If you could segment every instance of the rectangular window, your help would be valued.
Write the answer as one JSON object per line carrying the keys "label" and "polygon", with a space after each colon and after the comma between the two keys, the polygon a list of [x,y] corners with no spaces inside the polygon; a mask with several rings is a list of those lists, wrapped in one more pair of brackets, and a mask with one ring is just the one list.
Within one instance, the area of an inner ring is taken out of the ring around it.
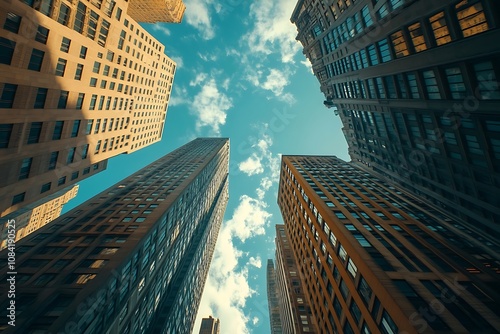
{"label": "rectangular window", "polygon": [[74,79],[77,80],[81,80],[83,70],[84,66],[83,64],[77,64],[77,66]]}
{"label": "rectangular window", "polygon": [[73,127],[72,130],[71,135],[72,139],[73,137],[77,137],[78,135],[79,130],[81,121],[79,120],[75,120],[73,123]]}
{"label": "rectangular window", "polygon": [[31,70],[36,71],[40,71],[41,69],[45,53],[46,52],[37,49],[33,49],[32,52],[28,66],[28,69]]}
{"label": "rectangular window", "polygon": [[18,33],[22,17],[18,15],[11,12],[7,12],[6,19],[4,24],[3,29],[13,32],[17,34]]}
{"label": "rectangular window", "polygon": [[88,154],[89,144],[85,144],[87,145],[82,146],[81,159],[83,160],[87,158]]}
{"label": "rectangular window", "polygon": [[89,135],[91,132],[93,124],[93,120],[91,119],[90,118],[87,122],[86,133],[84,134]]}
{"label": "rectangular window", "polygon": [[50,17],[52,12],[53,6],[53,0],[43,0],[45,1],[41,1],[41,3],[39,11],[43,14]]}
{"label": "rectangular window", "polygon": [[396,58],[399,58],[404,57],[409,55],[408,47],[402,31],[401,30],[397,32],[392,34],[391,37],[392,44],[395,52]]}
{"label": "rectangular window", "polygon": [[372,289],[371,288],[368,284],[366,280],[361,276],[359,282],[358,287],[358,291],[361,297],[362,297],[365,304],[365,305],[369,305],[371,300],[372,293]]}
{"label": "rectangular window", "polygon": [[84,93],[79,93],[76,103],[76,106],[75,106],[77,110],[81,110],[82,108],[83,103],[85,95]]}
{"label": "rectangular window", "polygon": [[476,136],[474,135],[466,135],[465,137],[470,154],[471,153],[473,153],[478,155],[482,155],[485,153],[484,152],[481,147]]}
{"label": "rectangular window", "polygon": [[49,191],[51,187],[51,182],[47,182],[49,183],[46,183],[42,185],[40,193],[43,193]]}
{"label": "rectangular window", "polygon": [[71,40],[63,36],[60,48],[61,51],[64,52],[68,53],[70,48]]}
{"label": "rectangular window", "polygon": [[383,63],[390,61],[392,58],[387,40],[388,39],[384,39],[384,40],[377,42],[382,62]]}
{"label": "rectangular window", "polygon": [[86,167],[83,171],[83,175],[89,174],[90,172],[90,167]]}
{"label": "rectangular window", "polygon": [[472,4],[469,3],[472,1],[462,1],[455,6],[457,12],[457,16],[459,23],[461,29],[464,37],[469,37],[488,30],[489,28],[488,23],[485,16],[482,4],[479,1]]}
{"label": "rectangular window", "polygon": [[66,176],[64,176],[58,179],[58,186],[60,186],[66,183]]}
{"label": "rectangular window", "polygon": [[355,278],[357,274],[357,266],[353,263],[352,259],[350,259],[348,260],[347,269],[349,273],[352,277],[353,278]]}
{"label": "rectangular window", "polygon": [[448,83],[449,88],[452,99],[462,99],[466,97],[466,89],[462,73],[459,67],[449,68],[445,69],[445,72]]}
{"label": "rectangular window", "polygon": [[43,44],[46,44],[48,39],[49,32],[50,30],[44,27],[39,25],[37,29],[37,32],[35,36],[35,41],[39,42]]}
{"label": "rectangular window", "polygon": [[57,108],[60,109],[64,109],[66,108],[69,94],[69,91],[61,91],[60,94],[58,102],[58,104]]}
{"label": "rectangular window", "polygon": [[422,74],[424,79],[424,83],[427,93],[427,97],[432,100],[437,99],[441,99],[441,95],[435,74],[433,70],[426,70],[428,71],[423,71]]}
{"label": "rectangular window", "polygon": [[91,78],[90,81],[90,87],[96,87],[97,83],[97,78]]}
{"label": "rectangular window", "polygon": [[23,202],[25,198],[25,192],[18,194],[14,196],[13,195],[12,205],[13,205]]}
{"label": "rectangular window", "polygon": [[102,20],[100,32],[99,33],[98,44],[103,47],[105,46],[109,30],[110,24],[108,21],[104,20]]}
{"label": "rectangular window", "polygon": [[93,68],[93,72],[98,74],[100,70],[101,63],[96,61],[95,60]]}
{"label": "rectangular window", "polygon": [[56,66],[55,75],[58,76],[64,76],[64,74],[67,62],[65,59],[59,58]]}
{"label": "rectangular window", "polygon": [[432,28],[436,43],[437,46],[443,45],[451,42],[451,38],[449,30],[447,26],[446,19],[443,11],[429,18],[430,23]]}
{"label": "rectangular window", "polygon": [[10,140],[10,137],[12,132],[13,124],[0,124],[0,148],[7,148],[9,144]]}
{"label": "rectangular window", "polygon": [[396,88],[392,76],[391,76],[384,77],[384,79],[385,85],[387,89],[387,94],[389,99],[397,99],[398,96],[397,95]]}
{"label": "rectangular window", "polygon": [[86,7],[82,2],[78,2],[77,10],[73,27],[74,30],[80,33],[84,32],[83,31],[84,24],[86,13],[87,8]]}
{"label": "rectangular window", "polygon": [[416,23],[408,27],[408,29],[413,45],[414,49],[416,53],[423,51],[427,49],[427,47],[423,33],[420,23]]}
{"label": "rectangular window", "polygon": [[61,139],[63,127],[64,125],[64,121],[56,121],[53,133],[52,140],[57,140]]}
{"label": "rectangular window", "polygon": [[417,81],[416,75],[411,73],[407,73],[406,76],[408,85],[410,90],[411,96],[411,98],[416,99],[420,99],[420,94]]}
{"label": "rectangular window", "polygon": [[480,98],[484,100],[494,99],[496,100],[500,99],[500,86],[498,82],[497,77],[492,62],[488,61],[486,62],[476,63],[473,67],[478,85],[479,90]]}
{"label": "rectangular window", "polygon": [[93,11],[91,9],[88,22],[87,37],[93,40],[95,39],[97,26],[99,18],[99,15]]}
{"label": "rectangular window", "polygon": [[408,99],[409,97],[409,96],[405,81],[403,74],[397,74],[396,79],[396,81],[398,88],[400,96],[403,99]]}
{"label": "rectangular window", "polygon": [[368,52],[370,60],[371,65],[373,66],[379,64],[379,62],[375,45],[371,44],[373,45],[368,46]]}
{"label": "rectangular window", "polygon": [[77,179],[79,175],[79,171],[75,171],[77,172],[73,172],[71,175],[71,180],[73,180]]}
{"label": "rectangular window", "polygon": [[57,22],[63,25],[67,26],[68,22],[69,22],[70,8],[66,5],[63,3],[61,3],[61,4],[58,17]]}
{"label": "rectangular window", "polygon": [[31,125],[29,133],[28,138],[27,144],[31,144],[38,143],[39,141],[40,136],[42,127],[42,122],[32,122]]}
{"label": "rectangular window", "polygon": [[0,64],[5,64],[10,65],[11,63],[16,43],[8,39],[1,37],[0,38]]}
{"label": "rectangular window", "polygon": [[75,154],[76,150],[76,147],[72,147],[74,148],[70,148],[68,152],[66,163],[69,164],[73,163],[74,161]]}
{"label": "rectangular window", "polygon": [[18,179],[19,180],[27,179],[29,176],[30,171],[33,159],[33,158],[29,157],[31,158],[24,158],[22,161],[22,162]]}
{"label": "rectangular window", "polygon": [[37,93],[34,104],[34,109],[43,109],[45,106],[46,99],[48,91],[48,89],[46,88],[38,88],[37,91]]}
{"label": "rectangular window", "polygon": [[95,149],[95,153],[93,154],[97,154],[99,151],[101,146],[102,140],[99,140],[96,145]]}
{"label": "rectangular window", "polygon": [[54,170],[56,168],[59,152],[57,151],[55,152],[51,152],[50,158],[49,161],[48,170]]}
{"label": "rectangular window", "polygon": [[373,23],[373,21],[371,17],[370,11],[368,7],[369,6],[364,6],[362,10],[361,11],[362,17],[363,15],[363,20],[365,27],[370,27]]}
{"label": "rectangular window", "polygon": [[376,85],[378,90],[379,96],[381,99],[385,99],[387,98],[386,95],[383,82],[381,77],[378,77],[374,80],[376,80]]}
{"label": "rectangular window", "polygon": [[95,106],[97,99],[97,95],[95,94],[93,94],[90,102],[89,110],[95,110]]}
{"label": "rectangular window", "polygon": [[79,57],[83,59],[87,58],[86,57],[87,51],[87,47],[83,46],[82,46],[80,50],[80,54]]}

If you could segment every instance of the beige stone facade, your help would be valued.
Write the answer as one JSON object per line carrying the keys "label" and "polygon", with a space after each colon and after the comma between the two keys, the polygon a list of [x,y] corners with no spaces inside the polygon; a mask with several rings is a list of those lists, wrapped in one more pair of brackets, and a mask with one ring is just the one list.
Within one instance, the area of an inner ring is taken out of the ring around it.
{"label": "beige stone facade", "polygon": [[[60,216],[64,205],[72,199],[76,197],[79,187],[78,185],[75,185],[66,191],[63,190],[61,195],[55,194],[49,197],[45,203],[38,205],[31,205],[35,207],[30,210],[30,207],[17,211],[5,217],[6,220],[15,220],[16,242],[40,228],[44,226]],[[1,239],[0,250],[6,248],[7,244],[7,233],[6,224],[2,224],[0,227],[0,233]]]}
{"label": "beige stone facade", "polygon": [[164,47],[126,13],[130,3],[124,0],[112,1],[63,1],[39,3],[31,0],[6,2],[2,0],[0,6],[0,172],[0,217],[54,193],[105,169],[108,159],[119,154],[132,152],[161,140],[176,65],[164,52]]}
{"label": "beige stone facade", "polygon": [[180,23],[186,8],[182,0],[130,0],[128,14],[135,20],[139,22],[146,22],[150,23],[163,22]]}

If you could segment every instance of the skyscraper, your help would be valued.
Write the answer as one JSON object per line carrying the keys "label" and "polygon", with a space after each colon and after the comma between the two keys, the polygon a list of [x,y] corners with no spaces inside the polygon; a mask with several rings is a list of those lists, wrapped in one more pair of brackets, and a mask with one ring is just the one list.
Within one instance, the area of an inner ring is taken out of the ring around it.
{"label": "skyscraper", "polygon": [[[17,241],[49,223],[60,216],[64,205],[70,200],[76,197],[79,188],[78,184],[73,186],[63,189],[49,196],[37,203],[37,202],[22,209],[14,212],[2,218],[3,222],[6,222],[12,219],[15,220],[15,241]],[[8,233],[7,223],[0,226],[0,238],[1,242],[0,246],[0,250],[7,247]]]}
{"label": "skyscraper", "polygon": [[282,156],[282,162],[278,201],[285,224],[285,233],[298,270],[299,281],[318,324],[319,333],[369,333],[478,332],[495,333],[500,326],[500,290],[498,284],[500,272],[499,244],[497,239],[485,233],[480,234],[417,198],[379,180],[352,163],[348,163],[334,157],[302,156]]}
{"label": "skyscraper", "polygon": [[267,294],[269,313],[271,334],[283,334],[280,317],[280,313],[276,277],[276,272],[274,267],[274,263],[272,259],[268,259],[267,268]]}
{"label": "skyscraper", "polygon": [[139,8],[129,10],[132,5],[140,0],[111,0],[75,1],[25,0],[0,3],[0,172],[0,217],[41,199],[105,169],[109,158],[124,153],[130,153],[161,140],[176,64],[164,54],[164,47],[134,20],[141,17]]}
{"label": "skyscraper", "polygon": [[352,160],[378,176],[392,181],[446,209],[450,213],[492,234],[500,236],[500,190],[500,115],[498,111],[500,96],[500,43],[500,5],[499,1],[419,0],[357,0],[324,1],[299,0],[291,18],[298,28],[297,38],[302,44],[326,99],[325,104],[335,108],[342,121]]}
{"label": "skyscraper", "polygon": [[203,318],[201,324],[199,334],[219,334],[220,332],[220,320],[216,319],[211,316],[208,317],[210,318]]}
{"label": "skyscraper", "polygon": [[285,225],[276,225],[276,281],[279,312],[282,330],[283,334],[304,333],[317,333],[316,320],[316,315],[311,312],[310,302],[306,299],[305,292],[301,284],[301,279],[299,271],[300,267],[300,263],[295,261],[293,250],[289,241],[289,237],[285,232]]}
{"label": "skyscraper", "polygon": [[[16,323],[16,327],[7,326],[4,316],[1,327],[5,333],[59,332],[82,333],[191,333],[228,198],[229,139],[203,138],[195,140],[168,154],[85,202],[16,244]],[[0,255],[1,262],[6,265],[6,249]],[[5,279],[0,282],[0,288],[9,290]],[[8,303],[7,296],[3,294],[1,304]]]}

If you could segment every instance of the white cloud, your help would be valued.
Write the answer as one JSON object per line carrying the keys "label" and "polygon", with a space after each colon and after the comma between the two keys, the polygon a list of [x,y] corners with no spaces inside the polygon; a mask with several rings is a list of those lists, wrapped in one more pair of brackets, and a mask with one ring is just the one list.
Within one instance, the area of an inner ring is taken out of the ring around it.
{"label": "white cloud", "polygon": [[221,333],[228,333],[249,334],[247,325],[250,321],[255,325],[255,317],[251,318],[242,312],[247,300],[257,292],[250,287],[248,281],[249,266],[262,267],[260,256],[251,257],[246,265],[239,267],[239,261],[244,253],[233,244],[236,238],[243,242],[249,238],[266,233],[264,227],[269,221],[271,214],[266,211],[266,205],[263,201],[243,195],[231,218],[222,224],[209,273],[200,304],[194,330],[198,333],[202,317],[210,315],[221,319]]}
{"label": "white cloud", "polygon": [[254,317],[252,320],[253,325],[257,325],[258,321],[259,323],[259,318],[258,317]]}
{"label": "white cloud", "polygon": [[250,257],[249,260],[249,264],[257,268],[261,268],[262,266],[262,264],[260,256],[256,256],[258,257]]}
{"label": "white cloud", "polygon": [[170,30],[164,25],[166,24],[161,23],[157,23],[152,26],[153,30],[156,31],[160,32],[167,36],[170,36]]}
{"label": "white cloud", "polygon": [[308,59],[307,58],[299,62],[302,64],[313,74],[314,74],[312,67],[312,65]]}
{"label": "white cloud", "polygon": [[215,31],[211,21],[210,12],[209,6],[211,6],[213,2],[212,0],[183,0],[186,6],[186,10],[184,16],[187,23],[197,29],[203,39],[207,40],[211,39],[215,37]]}
{"label": "white cloud", "polygon": [[220,135],[220,127],[225,124],[227,112],[233,105],[232,103],[232,99],[218,89],[217,83],[213,77],[209,78],[206,73],[200,73],[188,84],[193,87],[201,87],[201,91],[195,95],[189,107],[192,113],[197,117],[196,128],[198,132],[204,127],[210,127],[210,135]]}
{"label": "white cloud", "polygon": [[216,61],[218,58],[219,57],[215,54],[203,54],[199,52],[198,53],[199,58],[206,62],[211,61]]}
{"label": "white cloud", "polygon": [[188,103],[188,99],[187,94],[188,96],[187,90],[185,87],[177,88],[179,87],[174,85],[172,92],[172,94],[169,101],[169,106],[174,106]]}
{"label": "white cloud", "polygon": [[287,67],[282,70],[275,68],[270,68],[265,76],[262,71],[257,71],[249,70],[245,78],[248,81],[255,86],[272,92],[274,96],[280,100],[285,102],[289,104],[293,104],[295,102],[295,98],[289,93],[284,92],[285,87],[290,84],[290,78],[293,73],[292,70]]}
{"label": "white cloud", "polygon": [[249,176],[255,175],[264,172],[264,169],[261,162],[261,158],[259,157],[255,154],[252,155],[238,165],[239,170],[248,175]]}
{"label": "white cloud", "polygon": [[184,64],[183,61],[182,57],[180,56],[172,56],[170,57],[176,64],[176,68],[179,69],[177,68],[182,68]]}
{"label": "white cloud", "polygon": [[290,17],[297,1],[283,0],[277,0],[273,1],[265,0],[256,0],[250,7],[250,19],[256,23],[253,28],[244,38],[248,44],[252,52],[258,52],[267,55],[274,53],[280,53],[282,62],[287,63],[293,62],[293,58],[300,49],[300,43],[295,40],[297,33],[295,26],[290,21]]}

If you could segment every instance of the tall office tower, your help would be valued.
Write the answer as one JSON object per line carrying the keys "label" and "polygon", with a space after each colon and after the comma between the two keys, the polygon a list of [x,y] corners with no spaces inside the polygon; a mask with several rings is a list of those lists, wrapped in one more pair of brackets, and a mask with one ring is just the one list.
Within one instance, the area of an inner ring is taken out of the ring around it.
{"label": "tall office tower", "polygon": [[276,225],[276,279],[279,309],[283,334],[302,333],[317,333],[316,322],[316,314],[311,313],[310,302],[306,299],[305,292],[301,285],[300,270],[300,264],[295,261],[293,250],[290,244],[288,235],[285,234],[285,225]]}
{"label": "tall office tower", "polygon": [[[195,140],[168,154],[85,202],[16,244],[15,274],[16,286],[15,301],[16,327],[7,324],[8,318],[2,317],[0,328],[6,333],[138,333],[191,333],[228,198],[229,139],[206,138]],[[3,268],[7,268],[7,249],[0,253]],[[0,283],[1,291],[8,291],[7,282],[4,278]],[[7,294],[3,294],[0,305],[8,304]]]}
{"label": "tall office tower", "polygon": [[199,334],[219,334],[220,332],[220,320],[212,317],[213,316],[209,316],[209,318],[203,318],[202,320],[200,329]]}
{"label": "tall office tower", "polygon": [[444,208],[454,215],[490,233],[500,236],[500,131],[500,115],[498,111],[500,96],[500,43],[500,5],[498,1],[476,0],[470,1],[448,0],[444,1],[422,0],[365,0],[351,1],[299,0],[291,18],[298,28],[298,36],[326,98],[325,105],[336,107],[342,121],[352,160],[378,176],[394,182]]}
{"label": "tall office tower", "polygon": [[267,268],[267,292],[269,312],[270,324],[271,334],[283,334],[280,317],[277,284],[276,279],[276,272],[274,267],[274,263],[272,259],[268,259]]}
{"label": "tall office tower", "polygon": [[377,179],[356,166],[333,157],[299,156],[283,156],[278,201],[285,223],[285,232],[296,261],[303,290],[316,318],[320,333],[424,333],[438,332],[457,333],[474,332],[495,333],[500,327],[500,288],[498,284],[500,272],[500,245],[497,239],[485,233],[481,235],[464,226],[410,194],[399,190]]}
{"label": "tall office tower", "polygon": [[130,5],[139,0],[105,0],[79,1],[23,0],[23,1],[0,1],[0,175],[0,217],[12,212],[105,169],[109,158],[124,153],[130,153],[161,140],[176,64],[164,54],[164,47],[135,22],[141,15],[141,10],[128,10]]}
{"label": "tall office tower", "polygon": [[[3,217],[4,222],[11,220],[15,220],[15,241],[18,241],[23,238],[54,220],[60,216],[64,205],[72,199],[76,197],[79,187],[78,185],[74,185],[68,188],[63,189],[51,195],[37,203],[30,205]],[[7,247],[8,231],[9,231],[8,224],[0,224],[0,233],[1,239],[0,250]]]}
{"label": "tall office tower", "polygon": [[159,22],[165,22],[180,23],[186,8],[182,0],[136,0],[130,2],[129,7],[131,14],[136,21],[152,23]]}

